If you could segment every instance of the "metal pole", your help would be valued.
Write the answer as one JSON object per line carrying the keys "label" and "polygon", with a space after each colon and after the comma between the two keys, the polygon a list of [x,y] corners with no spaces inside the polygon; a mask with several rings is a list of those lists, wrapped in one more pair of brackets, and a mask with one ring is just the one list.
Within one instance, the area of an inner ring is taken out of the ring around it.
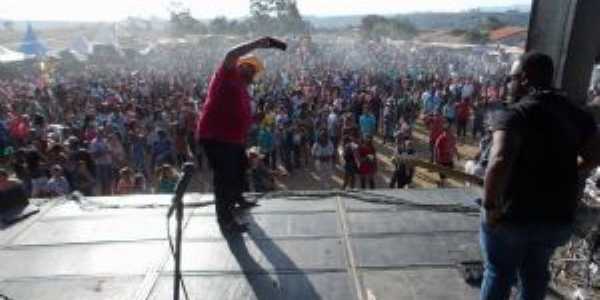
{"label": "metal pole", "polygon": [[183,212],[184,206],[183,208],[182,198],[177,199],[176,206],[176,223],[177,221],[176,230],[175,258],[175,267],[173,295],[174,300],[180,300],[181,276],[181,263],[182,241],[182,228]]}
{"label": "metal pole", "polygon": [[176,211],[176,234],[174,254],[175,272],[174,276],[173,297],[174,300],[180,300],[180,288],[182,287],[181,264],[182,240],[183,213],[184,207],[183,199],[184,193],[191,179],[194,169],[194,164],[189,162],[184,164],[183,169],[183,176],[178,182],[175,191],[172,207],[167,216],[171,216],[173,207]]}

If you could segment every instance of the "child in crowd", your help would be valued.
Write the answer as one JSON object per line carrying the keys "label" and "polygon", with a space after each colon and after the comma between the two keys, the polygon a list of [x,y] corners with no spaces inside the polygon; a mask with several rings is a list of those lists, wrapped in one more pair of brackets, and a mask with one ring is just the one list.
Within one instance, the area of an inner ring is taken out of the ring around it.
{"label": "child in crowd", "polygon": [[117,183],[116,193],[119,194],[129,194],[133,192],[134,188],[134,180],[133,176],[134,174],[132,169],[128,167],[123,167],[119,172],[119,179]]}
{"label": "child in crowd", "polygon": [[144,174],[140,172],[139,172],[134,175],[134,184],[133,193],[140,194],[146,193],[146,180]]}
{"label": "child in crowd", "polygon": [[394,172],[391,179],[389,187],[393,189],[397,187],[401,189],[409,185],[412,181],[414,174],[414,167],[411,163],[410,159],[415,159],[415,152],[410,141],[407,141],[402,144],[398,144],[396,153],[392,159],[392,163],[394,166]]}
{"label": "child in crowd", "polygon": [[325,170],[331,170],[333,167],[335,162],[334,159],[334,148],[333,144],[329,139],[327,132],[324,129],[319,135],[317,142],[313,144],[311,151],[312,155],[315,160],[315,167],[318,171]]}
{"label": "child in crowd", "polygon": [[275,181],[273,175],[276,173],[265,166],[264,159],[264,155],[260,151],[258,147],[253,147],[248,150],[248,158],[250,165],[250,174],[255,193],[256,192],[261,193],[272,191],[275,190]]}
{"label": "child in crowd", "polygon": [[344,176],[342,189],[346,190],[349,186],[353,190],[355,186],[355,177],[358,171],[359,162],[358,153],[358,146],[351,135],[346,135],[343,140],[342,151],[341,155],[344,161]]}
{"label": "child in crowd", "polygon": [[368,136],[363,138],[362,142],[358,149],[358,153],[360,165],[359,166],[359,171],[361,183],[361,188],[365,190],[368,181],[370,189],[375,189],[375,174],[377,170],[377,162],[376,151],[374,146],[372,142],[372,137]]}
{"label": "child in crowd", "polygon": [[[449,124],[447,124],[444,129],[442,133],[438,138],[435,143],[434,151],[435,155],[435,162],[438,164],[450,169],[454,168],[454,158],[459,159],[459,155],[456,144],[456,138],[452,132]],[[442,173],[440,173],[440,181],[439,186],[442,187],[446,186],[446,176]]]}
{"label": "child in crowd", "polygon": [[55,164],[51,169],[51,177],[47,182],[45,190],[49,196],[57,197],[67,195],[70,191],[70,187],[68,182],[63,174],[63,170],[61,166]]}
{"label": "child in crowd", "polygon": [[156,179],[156,193],[163,194],[174,193],[177,182],[179,178],[179,174],[177,170],[172,165],[168,164],[164,164],[157,169],[155,177]]}

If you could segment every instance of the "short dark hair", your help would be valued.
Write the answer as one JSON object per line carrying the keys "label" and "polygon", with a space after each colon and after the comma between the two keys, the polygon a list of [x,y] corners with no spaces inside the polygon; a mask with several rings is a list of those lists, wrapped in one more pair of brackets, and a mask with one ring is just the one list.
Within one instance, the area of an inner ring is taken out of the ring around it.
{"label": "short dark hair", "polygon": [[526,76],[529,82],[529,85],[533,87],[544,88],[551,87],[554,75],[554,66],[552,58],[548,55],[540,52],[534,51],[525,53],[521,58],[522,69]]}

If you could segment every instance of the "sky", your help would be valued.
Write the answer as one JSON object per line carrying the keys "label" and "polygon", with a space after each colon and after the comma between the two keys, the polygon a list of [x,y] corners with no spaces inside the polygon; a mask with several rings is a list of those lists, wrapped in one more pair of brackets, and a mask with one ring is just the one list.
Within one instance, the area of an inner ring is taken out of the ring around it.
{"label": "sky", "polygon": [[[0,0],[2,4],[0,8],[0,19],[40,21],[41,20],[66,21],[115,21],[124,19],[128,16],[145,17],[157,16],[163,18],[168,18],[168,9],[172,0]],[[319,16],[404,13],[428,11],[460,11],[477,7],[484,7],[509,6],[517,4],[530,4],[532,0],[351,0],[297,0],[300,11],[303,15]],[[229,18],[243,17],[249,14],[249,0],[178,0],[186,7],[190,8],[193,16],[202,19],[207,19],[219,16],[225,16]]]}

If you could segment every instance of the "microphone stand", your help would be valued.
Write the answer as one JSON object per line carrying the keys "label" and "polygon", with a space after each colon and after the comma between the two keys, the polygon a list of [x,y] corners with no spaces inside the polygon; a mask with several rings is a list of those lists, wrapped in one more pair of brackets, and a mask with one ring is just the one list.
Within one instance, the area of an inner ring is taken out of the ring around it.
{"label": "microphone stand", "polygon": [[176,238],[174,256],[175,264],[174,279],[173,300],[180,300],[180,289],[182,280],[181,271],[181,261],[182,239],[182,229],[184,205],[183,200],[184,193],[188,186],[194,171],[194,163],[188,162],[183,165],[183,175],[177,183],[175,193],[172,200],[172,204],[168,212],[167,217],[170,218],[175,210],[176,216]]}

